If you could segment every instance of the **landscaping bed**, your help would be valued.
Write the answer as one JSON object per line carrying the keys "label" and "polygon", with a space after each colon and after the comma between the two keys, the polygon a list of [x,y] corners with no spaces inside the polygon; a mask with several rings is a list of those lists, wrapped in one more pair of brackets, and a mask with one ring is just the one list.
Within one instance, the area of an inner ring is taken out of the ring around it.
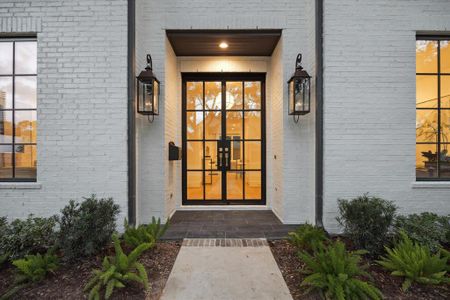
{"label": "landscaping bed", "polygon": [[[370,266],[368,271],[373,278],[375,286],[379,288],[386,299],[450,299],[450,285],[423,285],[413,284],[407,292],[401,291],[402,278],[391,276],[389,273],[373,262],[366,260]],[[304,295],[307,287],[299,287],[305,276],[299,271],[303,268],[303,264],[297,255],[297,249],[286,240],[269,241],[272,252],[291,293],[294,300],[301,299],[321,299],[316,295]]]}
{"label": "landscaping bed", "polygon": [[[101,269],[101,261],[105,255],[114,255],[114,249],[110,247],[97,255],[86,258],[78,262],[70,264],[62,264],[58,270],[42,281],[31,285],[19,291],[12,299],[84,299],[87,295],[82,290],[92,275],[92,269]],[[141,255],[139,260],[144,266],[148,274],[149,284],[150,290],[146,291],[139,285],[133,284],[121,289],[116,289],[111,299],[158,299],[161,294],[181,246],[181,242],[173,241],[158,241],[155,246]],[[11,265],[7,265],[0,270],[0,295],[4,293],[13,283],[14,277],[14,269]]]}

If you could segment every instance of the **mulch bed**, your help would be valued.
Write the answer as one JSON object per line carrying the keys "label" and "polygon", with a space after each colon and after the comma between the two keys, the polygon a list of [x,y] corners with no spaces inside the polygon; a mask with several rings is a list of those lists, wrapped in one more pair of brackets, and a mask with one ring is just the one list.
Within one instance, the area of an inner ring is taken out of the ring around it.
{"label": "mulch bed", "polygon": [[[113,248],[108,248],[102,253],[94,257],[84,259],[79,263],[61,266],[54,275],[51,275],[43,281],[32,285],[25,288],[15,295],[13,299],[84,299],[88,296],[82,291],[85,285],[91,277],[93,269],[101,268],[101,261],[105,255],[113,255]],[[146,292],[139,284],[131,284],[125,288],[121,289],[115,289],[112,299],[158,299],[161,295],[163,289],[181,246],[181,242],[175,241],[167,241],[162,242],[158,242],[155,247],[143,253],[139,260],[145,267],[147,271],[149,279],[150,289]],[[14,277],[14,272],[13,267],[9,266],[0,270],[0,296],[12,285]]]}
{"label": "mulch bed", "polygon": [[[374,283],[381,291],[386,299],[397,299],[401,300],[412,299],[450,299],[450,285],[431,286],[414,284],[405,294],[401,289],[402,279],[391,275],[373,262],[370,263],[369,272],[374,279]],[[300,272],[304,264],[297,257],[295,247],[290,244],[285,240],[268,241],[272,252],[291,293],[294,300],[305,299],[321,299],[316,295],[304,295],[306,288],[299,285],[306,276]]]}

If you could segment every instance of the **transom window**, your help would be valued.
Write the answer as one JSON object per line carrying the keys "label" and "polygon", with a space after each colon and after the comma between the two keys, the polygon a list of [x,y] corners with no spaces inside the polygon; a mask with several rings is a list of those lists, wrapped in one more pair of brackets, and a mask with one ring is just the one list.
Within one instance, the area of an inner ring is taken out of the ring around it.
{"label": "transom window", "polygon": [[450,145],[450,37],[418,37],[416,43],[416,176],[418,180],[450,180],[450,155],[449,151]]}
{"label": "transom window", "polygon": [[24,38],[18,39],[0,39],[0,181],[36,181],[36,168],[37,162],[36,139],[36,127],[37,119],[36,115],[37,101],[37,89],[36,85],[37,75],[37,50],[36,39]]}

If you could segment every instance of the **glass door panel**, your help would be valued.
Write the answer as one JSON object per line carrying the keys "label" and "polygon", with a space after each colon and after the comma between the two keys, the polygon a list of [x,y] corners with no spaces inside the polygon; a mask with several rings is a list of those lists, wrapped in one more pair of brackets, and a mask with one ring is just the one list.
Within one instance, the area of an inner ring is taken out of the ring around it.
{"label": "glass door panel", "polygon": [[205,139],[210,140],[217,140],[221,139],[222,131],[221,125],[222,123],[222,113],[219,111],[205,111]]}
{"label": "glass door panel", "polygon": [[190,200],[203,200],[203,172],[192,172],[188,171],[187,174],[187,198]]}
{"label": "glass door panel", "polygon": [[205,203],[259,203],[263,204],[264,155],[263,148],[264,144],[263,125],[264,103],[262,97],[262,81],[242,81],[232,80],[228,81],[224,79],[214,81],[202,80],[184,81],[183,108],[184,119],[183,136],[183,202],[200,204]]}

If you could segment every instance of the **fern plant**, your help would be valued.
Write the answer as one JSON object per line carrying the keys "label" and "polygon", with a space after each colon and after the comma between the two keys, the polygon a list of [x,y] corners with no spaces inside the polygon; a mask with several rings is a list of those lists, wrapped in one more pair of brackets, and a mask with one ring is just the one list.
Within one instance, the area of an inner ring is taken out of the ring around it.
{"label": "fern plant", "polygon": [[325,299],[336,299],[340,300],[351,299],[382,299],[382,295],[380,291],[370,283],[361,279],[362,277],[371,278],[366,270],[368,265],[361,265],[361,255],[367,252],[362,250],[351,252],[346,251],[345,246],[341,241],[337,241],[329,245],[315,248],[313,255],[303,250],[298,254],[300,258],[305,264],[305,270],[302,271],[308,275],[300,285],[309,287],[306,293],[316,290]]}
{"label": "fern plant", "polygon": [[29,282],[37,282],[43,280],[48,273],[53,273],[58,267],[58,260],[57,256],[49,252],[43,255],[39,254],[33,255],[28,255],[23,259],[14,260],[12,263],[18,270],[18,274],[16,278],[16,283]]}
{"label": "fern plant", "polygon": [[393,249],[386,247],[387,256],[381,258],[378,263],[385,268],[390,271],[392,275],[397,276],[404,277],[405,279],[402,285],[402,290],[405,291],[410,287],[413,282],[424,284],[438,284],[450,282],[450,278],[446,277],[448,256],[444,253],[432,254],[429,248],[411,240],[404,231],[400,231],[400,239],[395,245]]}
{"label": "fern plant", "polygon": [[100,292],[104,287],[105,289],[104,299],[109,299],[115,288],[124,288],[127,282],[134,281],[143,284],[144,288],[148,289],[148,278],[147,273],[143,265],[137,261],[139,257],[143,252],[151,247],[151,243],[144,243],[135,248],[128,256],[122,250],[118,237],[114,233],[113,237],[115,252],[115,257],[105,257],[102,264],[102,269],[93,271],[94,275],[85,287],[85,292],[89,291],[89,299],[100,299]]}
{"label": "fern plant", "polygon": [[288,233],[288,241],[293,245],[299,250],[305,250],[309,252],[320,245],[328,239],[323,229],[314,226],[310,224],[306,223],[307,224],[302,225],[294,231]]}
{"label": "fern plant", "polygon": [[14,282],[14,286],[1,296],[0,300],[7,299],[11,297],[21,289],[26,286],[33,282],[38,282],[44,279],[48,273],[53,273],[58,267],[58,257],[49,251],[43,255],[39,254],[35,255],[28,255],[22,259],[15,260],[11,263],[17,268],[17,274]]}
{"label": "fern plant", "polygon": [[125,231],[123,238],[125,243],[133,247],[136,247],[143,243],[150,243],[153,247],[158,239],[164,234],[167,229],[169,225],[168,220],[163,226],[159,218],[156,221],[155,217],[152,217],[152,223],[148,224],[139,225],[138,227],[130,226],[125,218],[125,225],[124,223]]}

